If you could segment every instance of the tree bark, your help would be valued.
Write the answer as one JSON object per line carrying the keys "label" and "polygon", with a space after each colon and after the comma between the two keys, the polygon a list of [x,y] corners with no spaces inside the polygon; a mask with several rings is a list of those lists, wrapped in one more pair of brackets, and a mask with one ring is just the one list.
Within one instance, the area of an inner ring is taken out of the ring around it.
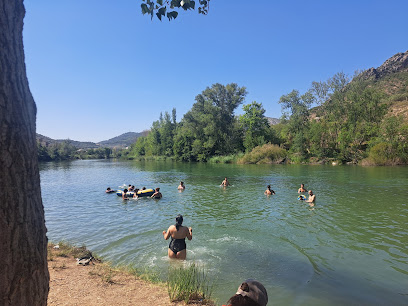
{"label": "tree bark", "polygon": [[47,240],[43,206],[41,198],[40,181],[38,165],[35,127],[36,119],[36,106],[29,89],[25,66],[22,34],[25,11],[22,0],[0,0],[0,305],[46,305],[49,286],[49,277],[47,265]]}

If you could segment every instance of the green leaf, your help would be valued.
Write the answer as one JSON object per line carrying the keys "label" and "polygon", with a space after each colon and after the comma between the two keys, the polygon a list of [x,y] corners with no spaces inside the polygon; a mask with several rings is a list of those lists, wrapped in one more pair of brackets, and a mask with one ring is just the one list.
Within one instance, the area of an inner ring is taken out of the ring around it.
{"label": "green leaf", "polygon": [[165,16],[166,12],[166,7],[163,7],[159,9],[157,14],[159,14],[163,16]]}
{"label": "green leaf", "polygon": [[177,18],[178,14],[178,12],[174,11],[169,12],[167,13],[167,17],[169,20]]}
{"label": "green leaf", "polygon": [[161,7],[163,4],[163,0],[157,0],[157,2]]}
{"label": "green leaf", "polygon": [[156,15],[161,22],[161,19],[162,15],[158,13],[156,13]]}
{"label": "green leaf", "polygon": [[180,2],[182,1],[180,0],[172,0],[171,3],[170,7],[172,8],[177,7],[178,9],[181,5]]}
{"label": "green leaf", "polygon": [[147,5],[143,3],[142,5],[141,3],[142,14],[150,13],[149,12],[149,10]]}
{"label": "green leaf", "polygon": [[191,0],[190,3],[190,7],[193,9],[195,9],[195,1],[193,1]]}

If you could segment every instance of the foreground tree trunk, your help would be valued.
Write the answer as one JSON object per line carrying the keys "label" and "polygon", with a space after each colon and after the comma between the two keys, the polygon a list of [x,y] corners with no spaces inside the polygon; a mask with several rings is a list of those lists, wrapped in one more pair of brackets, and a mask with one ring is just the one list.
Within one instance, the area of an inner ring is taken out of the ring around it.
{"label": "foreground tree trunk", "polygon": [[36,107],[29,89],[25,66],[22,34],[25,11],[22,0],[0,0],[0,305],[46,305],[47,301],[49,277],[47,265],[47,241],[43,207],[41,197],[39,171],[38,166],[35,128],[36,116]]}

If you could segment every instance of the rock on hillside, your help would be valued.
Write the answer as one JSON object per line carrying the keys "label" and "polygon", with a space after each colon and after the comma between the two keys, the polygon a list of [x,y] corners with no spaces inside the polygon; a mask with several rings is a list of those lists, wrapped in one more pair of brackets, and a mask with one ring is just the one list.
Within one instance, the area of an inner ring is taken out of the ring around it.
{"label": "rock on hillside", "polygon": [[369,86],[377,89],[385,94],[384,102],[389,105],[389,110],[387,116],[401,116],[408,120],[408,51],[402,53],[398,53],[388,59],[378,68],[371,68],[361,73],[357,78],[366,82],[368,87]]}
{"label": "rock on hillside", "polygon": [[275,125],[280,123],[280,119],[270,117],[266,117],[270,125]]}
{"label": "rock on hillside", "polygon": [[360,77],[366,80],[369,79],[378,79],[382,78],[387,75],[394,73],[401,72],[408,72],[408,51],[402,53],[398,53],[393,56],[385,61],[380,67],[376,68],[371,68],[363,72]]}

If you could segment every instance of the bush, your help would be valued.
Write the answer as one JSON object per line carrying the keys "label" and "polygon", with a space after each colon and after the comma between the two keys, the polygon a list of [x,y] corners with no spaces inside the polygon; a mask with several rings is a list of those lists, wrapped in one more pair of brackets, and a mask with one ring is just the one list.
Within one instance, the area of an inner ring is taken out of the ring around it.
{"label": "bush", "polygon": [[362,162],[363,165],[393,165],[404,164],[404,157],[399,154],[398,150],[393,147],[391,143],[382,142],[373,146],[370,151],[367,159],[364,159]]}
{"label": "bush", "polygon": [[279,146],[271,144],[264,144],[264,145],[256,147],[250,152],[244,155],[237,163],[244,164],[266,164],[277,163],[282,162],[287,155],[287,151]]}
{"label": "bush", "polygon": [[223,156],[216,156],[212,157],[207,161],[210,163],[218,163],[227,164],[236,163],[239,159],[243,157],[243,153],[238,153],[240,154],[235,154]]}

